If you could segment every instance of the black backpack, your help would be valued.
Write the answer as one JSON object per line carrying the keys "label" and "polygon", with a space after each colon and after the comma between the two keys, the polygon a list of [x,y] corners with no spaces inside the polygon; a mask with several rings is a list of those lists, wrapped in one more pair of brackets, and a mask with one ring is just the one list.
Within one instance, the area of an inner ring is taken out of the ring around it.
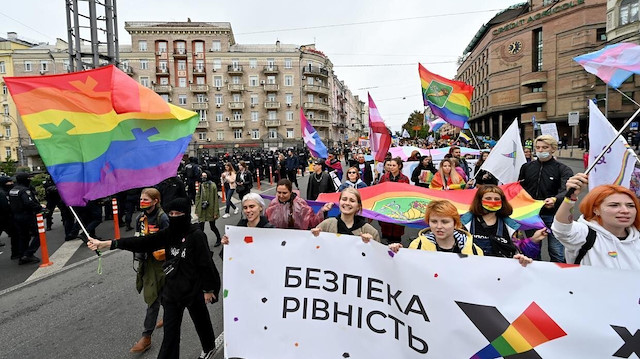
{"label": "black backpack", "polygon": [[595,242],[596,236],[596,231],[591,228],[588,228],[588,233],[586,238],[586,242],[583,245],[579,250],[578,254],[574,262],[574,264],[580,264],[580,263],[586,254],[593,246]]}

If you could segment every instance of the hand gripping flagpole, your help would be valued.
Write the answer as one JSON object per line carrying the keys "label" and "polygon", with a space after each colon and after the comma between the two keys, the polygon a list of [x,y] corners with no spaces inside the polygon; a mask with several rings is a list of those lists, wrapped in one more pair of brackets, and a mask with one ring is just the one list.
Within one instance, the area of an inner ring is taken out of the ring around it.
{"label": "hand gripping flagpole", "polygon": [[[640,113],[640,107],[634,113],[625,123],[622,127],[617,133],[616,135],[604,149],[600,153],[595,159],[594,161],[590,163],[584,174],[588,175],[589,173],[596,165],[604,155],[611,147],[622,133]],[[565,197],[570,198],[576,190],[574,188],[570,188],[565,195]]]}
{"label": "hand gripping flagpole", "polygon": [[[91,238],[88,232],[85,227],[82,223],[79,217],[71,205],[69,208],[72,213],[80,226],[82,230],[85,234],[87,238],[87,242],[88,242],[88,238]],[[101,252],[100,251],[96,249],[95,251],[97,255],[99,260],[98,263],[98,271],[97,269],[98,274],[102,274]]]}

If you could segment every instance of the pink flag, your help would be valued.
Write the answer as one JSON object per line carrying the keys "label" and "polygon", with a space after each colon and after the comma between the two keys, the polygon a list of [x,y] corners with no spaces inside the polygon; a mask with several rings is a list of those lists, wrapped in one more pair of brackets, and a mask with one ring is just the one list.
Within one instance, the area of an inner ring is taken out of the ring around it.
{"label": "pink flag", "polygon": [[376,161],[383,161],[390,147],[391,141],[391,136],[371,96],[368,93],[369,109],[369,121],[370,133],[369,138],[371,151]]}

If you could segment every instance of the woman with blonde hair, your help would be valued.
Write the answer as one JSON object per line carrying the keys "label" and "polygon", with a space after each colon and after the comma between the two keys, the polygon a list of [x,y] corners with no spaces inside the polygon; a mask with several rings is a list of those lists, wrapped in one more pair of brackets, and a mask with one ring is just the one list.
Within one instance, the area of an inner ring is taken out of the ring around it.
{"label": "woman with blonde hair", "polygon": [[323,221],[316,227],[311,230],[314,235],[318,236],[320,232],[325,232],[361,236],[362,240],[366,243],[372,239],[380,243],[380,236],[377,230],[367,222],[365,218],[359,215],[362,210],[362,202],[360,194],[356,188],[348,187],[341,191],[339,202],[339,207],[340,213],[337,217],[328,218]]}
{"label": "woman with blonde hair", "polygon": [[455,164],[452,159],[444,158],[440,163],[438,172],[434,176],[430,184],[429,188],[439,190],[450,190],[465,189],[465,181],[455,169]]}
{"label": "woman with blonde hair", "polygon": [[588,177],[581,172],[569,178],[566,184],[567,189],[573,188],[575,191],[571,197],[565,197],[557,211],[551,228],[557,239],[564,245],[566,258],[568,263],[589,265],[616,269],[635,270],[640,270],[640,214],[638,210],[640,202],[631,190],[618,185],[601,185],[591,189],[581,202],[579,208],[582,215],[574,222],[573,217],[573,209],[577,200],[577,196],[588,183]]}

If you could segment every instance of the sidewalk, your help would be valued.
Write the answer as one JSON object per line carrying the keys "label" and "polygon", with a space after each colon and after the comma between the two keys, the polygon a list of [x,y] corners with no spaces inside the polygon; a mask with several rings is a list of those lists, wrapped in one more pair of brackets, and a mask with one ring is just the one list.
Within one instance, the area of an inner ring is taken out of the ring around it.
{"label": "sidewalk", "polygon": [[580,147],[574,146],[568,146],[568,148],[566,149],[561,149],[559,148],[556,154],[556,157],[562,159],[573,159],[582,160],[585,150],[578,148]]}

